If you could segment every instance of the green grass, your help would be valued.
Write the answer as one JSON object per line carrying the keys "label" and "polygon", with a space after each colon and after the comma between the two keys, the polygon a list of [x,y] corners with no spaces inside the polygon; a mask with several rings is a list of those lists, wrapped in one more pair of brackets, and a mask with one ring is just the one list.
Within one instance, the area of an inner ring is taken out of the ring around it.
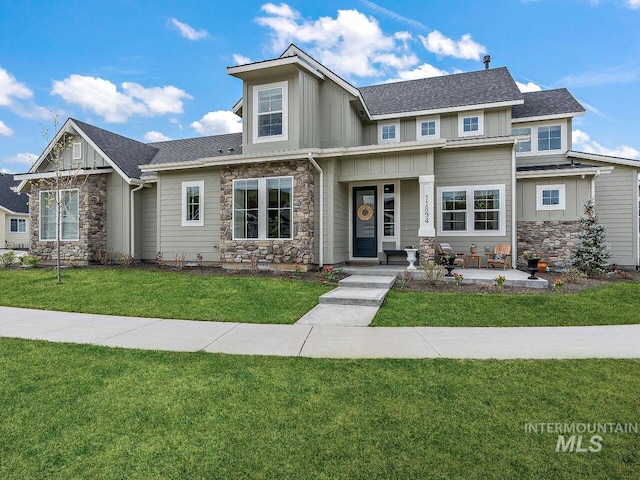
{"label": "green grass", "polygon": [[498,294],[477,294],[437,293],[391,290],[387,296],[384,303],[373,321],[374,326],[558,326],[581,325],[634,324],[640,323],[640,311],[637,300],[640,296],[640,282],[618,282],[607,286],[587,290],[574,294],[533,294],[520,295]]}
{"label": "green grass", "polygon": [[0,478],[98,478],[105,479],[196,478],[333,479],[446,478],[595,478],[636,479],[640,466],[640,437],[632,434],[604,434],[600,453],[555,453],[557,434],[524,433],[524,423],[557,422],[639,422],[640,360],[511,361],[399,360],[325,360],[146,352],[0,338]]}
{"label": "green grass", "polygon": [[0,305],[6,306],[113,315],[256,323],[293,323],[318,303],[319,296],[331,289],[318,282],[306,282],[276,278],[253,278],[237,276],[210,276],[161,271],[129,269],[91,268],[64,270],[62,285],[55,285],[55,271],[42,269],[32,270],[0,270]]}

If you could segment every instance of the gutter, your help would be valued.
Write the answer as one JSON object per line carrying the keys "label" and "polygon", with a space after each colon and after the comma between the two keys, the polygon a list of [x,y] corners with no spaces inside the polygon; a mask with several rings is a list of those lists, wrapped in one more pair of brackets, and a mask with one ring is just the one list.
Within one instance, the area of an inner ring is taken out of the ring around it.
{"label": "gutter", "polygon": [[134,193],[146,187],[143,180],[138,186],[130,191],[130,253],[131,257],[135,257],[135,212]]}
{"label": "gutter", "polygon": [[595,183],[597,178],[601,173],[599,169],[594,173],[594,174],[591,180],[591,198],[594,202],[595,201],[596,187]]}
{"label": "gutter", "polygon": [[320,203],[319,208],[319,233],[318,231],[319,239],[318,243],[319,247],[319,266],[321,270],[324,265],[324,257],[323,253],[324,249],[323,235],[324,217],[324,172],[314,158],[311,152],[306,155],[309,161],[319,173],[320,183],[319,199]]}

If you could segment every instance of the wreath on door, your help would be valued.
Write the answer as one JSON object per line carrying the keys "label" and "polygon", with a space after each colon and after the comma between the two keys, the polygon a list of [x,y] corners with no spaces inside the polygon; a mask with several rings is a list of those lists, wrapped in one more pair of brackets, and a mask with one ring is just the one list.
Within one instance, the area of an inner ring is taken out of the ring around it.
{"label": "wreath on door", "polygon": [[363,221],[367,221],[371,219],[373,217],[374,211],[372,206],[368,204],[363,204],[357,209],[358,218]]}

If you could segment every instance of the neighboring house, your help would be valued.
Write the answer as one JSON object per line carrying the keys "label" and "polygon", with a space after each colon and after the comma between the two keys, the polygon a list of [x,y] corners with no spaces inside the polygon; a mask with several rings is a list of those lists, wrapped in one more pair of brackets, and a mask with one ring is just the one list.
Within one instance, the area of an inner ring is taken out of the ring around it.
{"label": "neighboring house", "polygon": [[27,195],[17,193],[12,189],[17,187],[19,182],[14,180],[13,175],[9,174],[0,173],[0,249],[7,248],[11,249],[20,248],[28,248],[30,245],[29,212],[29,199]]}
{"label": "neighboring house", "polygon": [[[567,267],[575,244],[583,200],[594,196],[614,254],[612,262],[627,266],[638,265],[638,161],[572,151],[572,118],[586,112],[566,89],[521,94],[506,67],[360,88],[354,87],[292,44],[279,58],[227,68],[229,74],[243,81],[242,96],[233,109],[243,120],[243,133],[143,144],[70,118],[60,131],[75,135],[77,145],[66,153],[86,169],[87,179],[77,193],[77,209],[66,220],[74,237],[65,239],[65,259],[82,250],[81,260],[93,260],[98,249],[126,252],[144,260],[155,260],[158,251],[166,261],[181,256],[227,266],[247,266],[256,261],[275,268],[322,266],[360,260],[368,262],[385,259],[385,251],[417,244],[423,253],[444,241],[465,252],[472,242],[482,246],[509,243],[515,255],[525,249],[539,250],[552,267]],[[28,174],[21,175],[21,190],[31,190],[32,250],[41,255],[51,255],[51,243],[37,222],[49,214],[38,206],[39,192],[34,181],[47,174],[48,147]]]}

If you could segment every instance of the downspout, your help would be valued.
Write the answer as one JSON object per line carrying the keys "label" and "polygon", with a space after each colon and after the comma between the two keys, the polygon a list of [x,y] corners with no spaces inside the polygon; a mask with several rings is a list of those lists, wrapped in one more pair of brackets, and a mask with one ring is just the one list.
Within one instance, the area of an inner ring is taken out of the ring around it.
{"label": "downspout", "polygon": [[517,194],[516,187],[517,189],[516,178],[516,153],[517,145],[518,141],[516,139],[512,148],[512,174],[511,178],[512,184],[512,238],[511,240],[513,248],[512,263],[512,268],[516,269],[516,260],[518,255],[517,246],[517,208],[516,202]]}
{"label": "downspout", "polygon": [[323,253],[324,247],[323,237],[324,215],[324,173],[322,169],[313,157],[310,151],[308,154],[308,159],[310,162],[318,172],[320,181],[319,202],[320,202],[319,209],[319,225],[318,232],[319,238],[318,242],[319,248],[319,268],[323,269],[324,263],[323,259],[324,257]]}
{"label": "downspout", "polygon": [[130,255],[132,258],[135,257],[135,214],[134,193],[144,188],[144,181],[139,186],[135,188],[130,191]]}
{"label": "downspout", "polygon": [[596,187],[595,182],[596,184],[596,179],[600,174],[600,170],[597,170],[595,174],[593,176],[591,182],[591,198],[594,202],[595,201]]}

